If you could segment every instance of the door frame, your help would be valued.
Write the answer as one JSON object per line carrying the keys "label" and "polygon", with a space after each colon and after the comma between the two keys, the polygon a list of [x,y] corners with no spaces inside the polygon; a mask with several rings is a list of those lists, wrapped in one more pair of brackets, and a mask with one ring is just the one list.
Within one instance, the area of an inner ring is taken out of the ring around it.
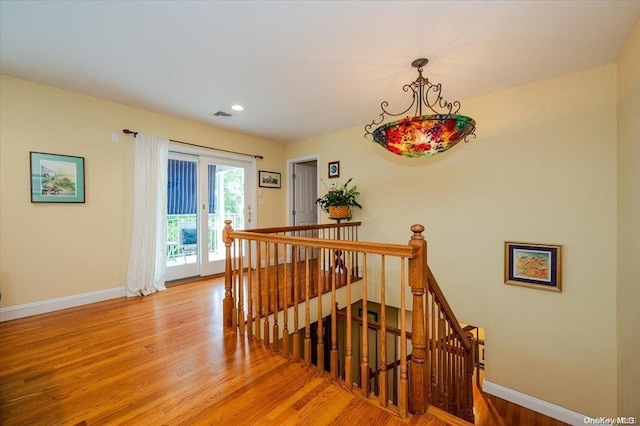
{"label": "door frame", "polygon": [[[209,158],[213,157],[225,160],[240,161],[248,164],[249,171],[245,177],[246,198],[245,203],[245,214],[248,228],[258,228],[257,201],[257,159],[249,157],[245,155],[234,154],[210,148],[188,146],[178,143],[170,142],[169,147],[169,152],[187,155],[196,156],[196,162],[199,164],[201,156]],[[198,245],[199,243],[198,251],[199,255],[198,260],[198,276],[202,276],[202,258],[201,233],[201,223],[198,223]],[[200,190],[198,190],[197,199],[198,212],[203,201]],[[198,166],[198,186],[200,189],[200,166]],[[251,213],[249,219],[249,209]],[[202,221],[202,218],[197,220]]]}
{"label": "door frame", "polygon": [[[316,188],[318,195],[320,192],[320,154],[312,154],[307,156],[299,157],[287,160],[287,184],[288,188],[287,193],[287,202],[286,204],[287,210],[286,214],[287,218],[287,225],[291,227],[294,223],[293,208],[294,204],[295,188],[292,177],[294,172],[294,165],[298,163],[302,163],[315,160],[317,165]],[[320,209],[318,209],[317,216],[317,223],[320,223]]]}

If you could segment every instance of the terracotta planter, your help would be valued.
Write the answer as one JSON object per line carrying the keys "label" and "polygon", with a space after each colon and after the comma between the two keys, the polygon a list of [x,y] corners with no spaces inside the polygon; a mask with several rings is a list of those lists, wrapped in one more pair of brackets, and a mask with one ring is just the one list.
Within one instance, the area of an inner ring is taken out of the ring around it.
{"label": "terracotta planter", "polygon": [[329,206],[329,217],[335,219],[343,219],[348,217],[349,215],[349,207],[347,206]]}

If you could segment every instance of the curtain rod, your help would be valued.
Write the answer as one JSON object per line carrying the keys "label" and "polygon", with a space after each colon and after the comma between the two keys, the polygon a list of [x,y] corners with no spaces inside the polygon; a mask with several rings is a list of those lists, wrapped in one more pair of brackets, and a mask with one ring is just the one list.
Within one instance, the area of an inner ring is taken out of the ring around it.
{"label": "curtain rod", "polygon": [[[264,157],[260,155],[255,155],[238,152],[205,146],[171,139],[168,140],[171,142],[178,143],[197,147],[211,149],[224,152],[236,154],[253,157],[257,159],[263,159]],[[123,133],[128,134],[133,134],[135,138],[139,132],[126,129],[122,129]]]}

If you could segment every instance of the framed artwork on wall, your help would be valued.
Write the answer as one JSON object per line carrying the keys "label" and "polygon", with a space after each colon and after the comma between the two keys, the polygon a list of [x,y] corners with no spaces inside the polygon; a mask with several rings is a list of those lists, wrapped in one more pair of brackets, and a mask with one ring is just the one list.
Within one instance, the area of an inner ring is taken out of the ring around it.
{"label": "framed artwork on wall", "polygon": [[340,162],[338,161],[333,161],[328,163],[328,178],[339,178],[340,176]]}
{"label": "framed artwork on wall", "polygon": [[281,173],[277,172],[268,171],[260,170],[259,173],[259,186],[269,188],[281,188]]}
{"label": "framed artwork on wall", "polygon": [[85,203],[85,183],[84,158],[82,157],[36,152],[30,152],[31,192],[31,203]]}
{"label": "framed artwork on wall", "polygon": [[553,244],[522,243],[520,242],[505,242],[504,279],[506,284],[528,287],[557,292],[561,292],[562,276],[562,246]]}
{"label": "framed artwork on wall", "polygon": [[[368,321],[377,322],[378,322],[378,313],[374,311],[367,310],[367,315]],[[358,315],[361,319],[363,316],[363,310],[362,308],[358,308]]]}

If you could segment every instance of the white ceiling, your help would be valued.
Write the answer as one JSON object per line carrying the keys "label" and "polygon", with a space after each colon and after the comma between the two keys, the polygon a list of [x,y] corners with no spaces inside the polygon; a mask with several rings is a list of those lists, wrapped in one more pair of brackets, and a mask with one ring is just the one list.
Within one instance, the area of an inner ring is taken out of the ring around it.
{"label": "white ceiling", "polygon": [[[0,1],[0,69],[2,73],[141,108],[282,142],[292,141],[365,124],[378,116],[381,101],[388,100],[392,110],[401,110],[410,101],[401,88],[418,76],[409,63],[420,56],[430,58],[424,74],[432,81],[442,83],[445,99],[459,100],[616,61],[640,11],[640,1],[238,1]],[[227,120],[210,116],[219,109],[235,114]],[[238,102],[247,108],[238,114],[229,108]],[[166,135],[180,140],[181,135]]]}

